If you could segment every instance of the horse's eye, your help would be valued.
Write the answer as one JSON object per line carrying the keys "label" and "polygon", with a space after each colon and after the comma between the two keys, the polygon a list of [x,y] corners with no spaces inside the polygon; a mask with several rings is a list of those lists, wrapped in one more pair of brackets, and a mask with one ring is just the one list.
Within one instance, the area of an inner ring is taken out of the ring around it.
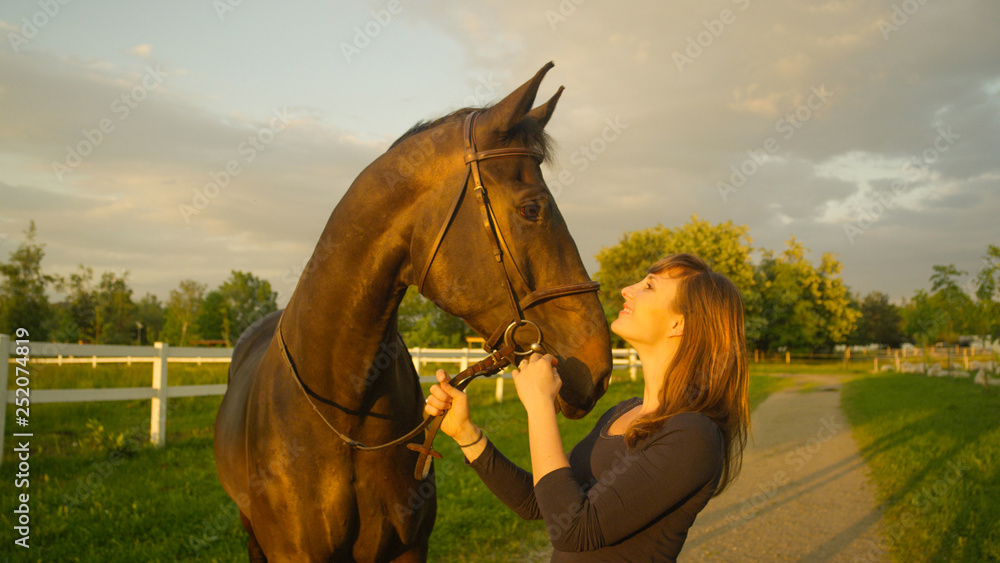
{"label": "horse's eye", "polygon": [[539,218],[540,214],[540,206],[536,204],[532,204],[519,208],[520,214],[524,217],[531,220],[535,220]]}

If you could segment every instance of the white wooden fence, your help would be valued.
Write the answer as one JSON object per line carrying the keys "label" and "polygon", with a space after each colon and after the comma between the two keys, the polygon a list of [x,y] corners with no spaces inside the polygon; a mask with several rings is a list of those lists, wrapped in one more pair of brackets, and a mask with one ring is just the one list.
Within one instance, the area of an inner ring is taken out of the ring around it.
{"label": "white wooden fence", "polygon": [[[223,395],[227,384],[213,384],[168,386],[169,363],[230,363],[233,348],[172,347],[165,343],[156,342],[153,346],[93,345],[30,342],[27,366],[31,382],[31,364],[90,364],[93,368],[102,363],[130,364],[137,363],[152,363],[152,384],[146,387],[83,389],[35,389],[30,384],[30,404],[133,400],[151,399],[150,441],[158,446],[165,446],[167,403],[170,398]],[[417,371],[426,363],[457,363],[462,371],[486,354],[479,349],[452,349],[410,348],[409,352]],[[16,347],[8,335],[0,334],[0,365],[8,369],[0,369],[0,451],[3,451],[7,403],[15,404],[15,390],[8,390],[8,373],[11,366],[22,356],[10,357]],[[635,349],[618,349],[613,351],[613,365],[628,367],[631,380],[636,380],[640,365]],[[511,378],[509,371],[496,378],[496,398],[499,403],[503,400],[504,378]],[[434,376],[422,376],[421,382],[435,382]]]}

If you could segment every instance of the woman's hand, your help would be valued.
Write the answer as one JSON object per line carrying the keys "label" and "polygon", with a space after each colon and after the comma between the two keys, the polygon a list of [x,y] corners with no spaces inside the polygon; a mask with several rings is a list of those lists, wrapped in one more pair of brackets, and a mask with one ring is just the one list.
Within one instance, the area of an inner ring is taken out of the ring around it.
{"label": "woman's hand", "polygon": [[554,412],[556,398],[561,387],[561,380],[556,369],[558,362],[556,358],[548,354],[544,355],[534,353],[527,359],[522,361],[517,368],[513,370],[513,377],[519,398],[529,413],[536,412],[539,408]]}
{"label": "woman's hand", "polygon": [[430,390],[430,396],[426,399],[425,413],[431,416],[436,416],[445,413],[440,430],[460,444],[468,444],[478,439],[480,430],[471,421],[469,413],[468,397],[465,393],[449,384],[446,372],[440,369],[435,373],[439,383],[432,386]]}

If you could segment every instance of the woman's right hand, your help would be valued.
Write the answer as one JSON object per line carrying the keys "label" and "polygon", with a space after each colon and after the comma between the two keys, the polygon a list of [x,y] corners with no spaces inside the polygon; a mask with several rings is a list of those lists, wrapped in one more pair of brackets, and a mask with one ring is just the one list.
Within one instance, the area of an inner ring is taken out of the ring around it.
{"label": "woman's right hand", "polygon": [[444,370],[439,369],[436,373],[436,377],[439,383],[432,386],[430,390],[430,396],[426,399],[425,413],[431,416],[435,416],[445,413],[440,430],[460,444],[469,444],[478,438],[480,430],[471,422],[467,395],[462,391],[454,387],[448,383],[448,377]]}

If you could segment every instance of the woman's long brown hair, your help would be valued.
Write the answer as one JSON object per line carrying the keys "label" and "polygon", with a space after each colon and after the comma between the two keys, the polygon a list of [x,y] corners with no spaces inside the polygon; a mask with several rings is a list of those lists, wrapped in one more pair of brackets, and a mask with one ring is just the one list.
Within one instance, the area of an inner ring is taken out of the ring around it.
{"label": "woman's long brown hair", "polygon": [[739,291],[728,278],[711,270],[705,262],[692,254],[672,254],[656,262],[648,271],[653,274],[665,273],[680,281],[673,304],[676,312],[684,316],[684,327],[677,353],[667,367],[659,398],[660,404],[657,410],[639,418],[626,430],[624,438],[628,447],[634,447],[643,439],[657,431],[671,417],[682,412],[699,412],[711,419],[721,428],[725,444],[725,451],[722,474],[714,496],[720,494],[739,474],[749,426],[748,386],[749,382],[747,349],[745,341],[743,304]]}

